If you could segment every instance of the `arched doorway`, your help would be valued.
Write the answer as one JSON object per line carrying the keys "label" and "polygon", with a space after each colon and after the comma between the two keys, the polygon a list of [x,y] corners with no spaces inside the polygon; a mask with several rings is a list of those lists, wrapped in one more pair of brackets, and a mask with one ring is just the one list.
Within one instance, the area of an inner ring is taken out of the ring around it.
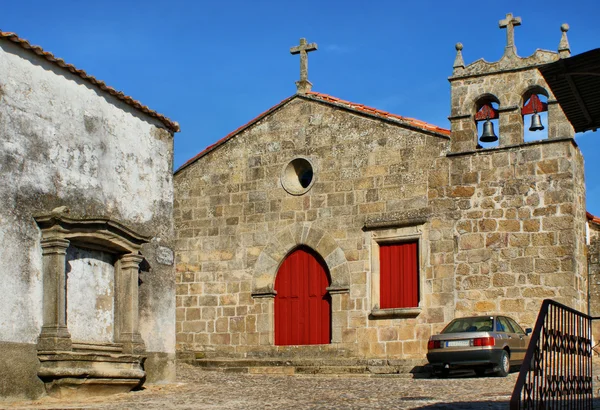
{"label": "arched doorway", "polygon": [[329,344],[331,340],[331,298],[326,289],[331,283],[329,275],[325,264],[321,257],[309,248],[305,247],[299,247],[288,255],[279,268],[275,282],[276,295],[275,300],[275,345],[296,345]]}

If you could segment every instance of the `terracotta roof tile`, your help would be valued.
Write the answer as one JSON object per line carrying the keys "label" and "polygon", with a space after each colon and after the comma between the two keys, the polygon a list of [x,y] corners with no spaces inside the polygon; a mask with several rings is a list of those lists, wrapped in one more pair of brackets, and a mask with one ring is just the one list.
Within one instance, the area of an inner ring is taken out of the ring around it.
{"label": "terracotta roof tile", "polygon": [[595,216],[589,212],[586,212],[587,219],[592,222],[598,224],[600,224],[600,217]]}
{"label": "terracotta roof tile", "polygon": [[32,45],[26,40],[11,32],[4,32],[0,30],[0,39],[12,41],[24,49],[28,50],[58,66],[71,72],[86,80],[97,87],[142,112],[161,121],[167,128],[174,132],[179,132],[180,128],[178,123],[171,120],[165,116],[152,110],[138,101],[107,85],[102,81],[88,74],[83,70],[77,68],[71,64],[66,63],[63,59],[55,57],[52,53],[44,50],[40,46]]}
{"label": "terracotta roof tile", "polygon": [[359,104],[344,100],[325,94],[311,91],[306,94],[307,95],[323,101],[336,103],[357,111],[361,111],[370,114],[383,118],[395,120],[412,127],[427,131],[429,131],[446,136],[450,137],[450,130],[443,128],[418,120],[389,113],[389,112],[381,110],[361,104]]}
{"label": "terracotta roof tile", "polygon": [[215,143],[209,146],[192,158],[186,162],[175,171],[175,174],[179,172],[213,150],[222,145],[239,133],[262,119],[296,97],[303,97],[312,100],[318,100],[347,108],[358,112],[362,112],[382,118],[387,119],[392,119],[394,122],[422,130],[432,132],[445,137],[450,137],[450,131],[446,129],[417,120],[392,114],[375,108],[343,100],[329,95],[316,92],[309,92],[304,95],[296,94],[287,98],[242,126],[227,135]]}

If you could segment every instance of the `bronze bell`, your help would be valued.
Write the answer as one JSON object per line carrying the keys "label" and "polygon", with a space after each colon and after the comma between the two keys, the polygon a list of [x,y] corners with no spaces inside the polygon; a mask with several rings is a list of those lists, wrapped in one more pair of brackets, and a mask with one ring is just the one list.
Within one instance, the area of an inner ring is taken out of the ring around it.
{"label": "bronze bell", "polygon": [[542,124],[540,115],[536,112],[532,115],[532,118],[531,125],[529,129],[530,131],[534,131],[543,130],[544,128],[543,124]]}
{"label": "bronze bell", "polygon": [[481,136],[480,139],[481,142],[494,142],[498,140],[498,138],[495,134],[493,124],[489,119],[487,120],[486,120],[483,126],[483,131]]}

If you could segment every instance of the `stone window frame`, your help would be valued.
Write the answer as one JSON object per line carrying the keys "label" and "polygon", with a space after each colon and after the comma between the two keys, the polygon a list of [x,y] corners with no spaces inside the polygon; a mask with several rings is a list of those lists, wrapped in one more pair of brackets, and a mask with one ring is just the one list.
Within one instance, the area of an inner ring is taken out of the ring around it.
{"label": "stone window frame", "polygon": [[[409,318],[415,318],[422,312],[424,281],[425,277],[426,247],[426,240],[423,228],[426,221],[418,220],[403,224],[399,223],[394,223],[380,224],[374,227],[364,226],[370,235],[371,267],[369,285],[370,283],[370,319]],[[380,244],[390,244],[407,243],[416,241],[418,250],[418,306],[409,308],[392,308],[380,309]]]}
{"label": "stone window frame", "polygon": [[67,290],[66,259],[67,248],[72,244],[81,247],[109,252],[115,255],[114,304],[115,313],[114,320],[114,334],[113,343],[94,344],[91,350],[114,350],[128,354],[140,354],[145,352],[145,346],[139,332],[138,289],[138,279],[139,265],[144,258],[140,254],[141,245],[149,242],[150,238],[137,233],[118,222],[107,218],[82,219],[67,217],[65,208],[58,211],[33,217],[41,231],[41,244],[43,268],[43,325],[38,339],[37,348],[39,352],[71,351],[75,348],[85,346],[75,346],[67,327],[66,318],[66,294]]}
{"label": "stone window frame", "polygon": [[[302,155],[298,155],[293,158],[284,165],[281,170],[280,178],[280,182],[283,189],[289,194],[295,196],[300,196],[306,194],[313,186],[315,184],[317,171],[315,165],[314,161],[310,158]],[[290,179],[290,167],[293,167],[293,163],[298,160],[302,160],[306,161],[310,165],[312,173],[312,178],[310,183],[306,187],[300,188],[295,188],[286,180]]]}

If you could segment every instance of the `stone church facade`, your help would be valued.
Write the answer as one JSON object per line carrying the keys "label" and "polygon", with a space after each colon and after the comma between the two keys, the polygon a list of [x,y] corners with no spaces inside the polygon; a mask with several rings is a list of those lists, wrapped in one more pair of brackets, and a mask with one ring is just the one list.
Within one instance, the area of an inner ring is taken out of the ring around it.
{"label": "stone church facade", "polygon": [[173,381],[175,376],[175,300],[172,209],[173,201],[172,168],[173,136],[179,125],[82,71],[12,33],[0,31],[0,243],[0,398],[36,398],[47,392],[58,396],[126,391],[144,382]]}
{"label": "stone church facade", "polygon": [[[508,32],[504,57],[494,64],[481,60],[465,66],[459,43],[451,81],[450,130],[314,92],[307,77],[306,53],[317,47],[304,41],[291,52],[301,54],[301,75],[298,92],[191,159],[174,174],[177,277],[177,347],[183,358],[190,351],[209,357],[334,357],[424,360],[428,338],[456,316],[500,313],[511,315],[524,326],[532,326],[543,299],[550,298],[586,312],[587,295],[586,220],[583,159],[572,128],[536,67],[571,55],[564,24],[558,52],[538,50],[527,59],[517,56],[513,31],[521,20],[510,15],[499,23]],[[530,116],[547,113],[546,134],[542,140],[524,140]],[[480,145],[478,126],[488,127],[495,122],[499,141]]]}

